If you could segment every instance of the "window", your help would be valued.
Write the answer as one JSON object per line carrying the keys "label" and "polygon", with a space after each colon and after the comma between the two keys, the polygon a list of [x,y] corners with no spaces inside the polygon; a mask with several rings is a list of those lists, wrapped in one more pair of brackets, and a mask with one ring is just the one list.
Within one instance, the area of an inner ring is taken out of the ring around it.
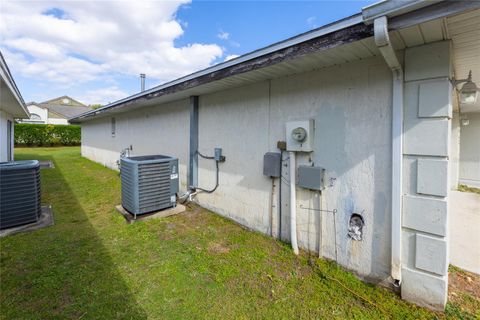
{"label": "window", "polygon": [[116,131],[116,120],[113,116],[111,119],[111,133],[112,137],[115,137]]}
{"label": "window", "polygon": [[30,116],[30,120],[41,120],[41,118],[38,114],[34,113],[31,113]]}

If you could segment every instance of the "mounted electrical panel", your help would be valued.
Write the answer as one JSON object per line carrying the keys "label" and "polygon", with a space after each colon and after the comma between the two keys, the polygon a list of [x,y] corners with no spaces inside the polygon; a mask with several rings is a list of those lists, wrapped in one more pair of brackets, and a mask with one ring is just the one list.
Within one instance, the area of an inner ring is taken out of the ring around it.
{"label": "mounted electrical panel", "polygon": [[317,190],[319,191],[324,189],[324,181],[325,169],[320,167],[312,166],[300,165],[298,168],[298,186],[304,188],[312,190]]}
{"label": "mounted electrical panel", "polygon": [[308,152],[313,152],[314,124],[314,119],[309,120],[295,121],[291,121],[286,123],[286,135],[287,151]]}
{"label": "mounted electrical panel", "polygon": [[268,152],[264,155],[263,168],[263,173],[265,176],[278,178],[281,174],[281,153],[273,152]]}

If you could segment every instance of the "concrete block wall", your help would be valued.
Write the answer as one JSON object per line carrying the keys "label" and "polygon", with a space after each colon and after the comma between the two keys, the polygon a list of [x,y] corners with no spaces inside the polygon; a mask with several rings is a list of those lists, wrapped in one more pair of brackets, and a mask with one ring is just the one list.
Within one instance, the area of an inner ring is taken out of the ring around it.
{"label": "concrete block wall", "polygon": [[449,162],[450,158],[450,142],[452,110],[452,87],[449,80],[452,74],[452,52],[450,42],[444,41],[406,49],[405,54],[404,121],[403,194],[402,243],[402,282],[401,291],[402,297],[415,303],[443,311],[447,299],[448,277],[448,207],[449,181],[451,177]]}

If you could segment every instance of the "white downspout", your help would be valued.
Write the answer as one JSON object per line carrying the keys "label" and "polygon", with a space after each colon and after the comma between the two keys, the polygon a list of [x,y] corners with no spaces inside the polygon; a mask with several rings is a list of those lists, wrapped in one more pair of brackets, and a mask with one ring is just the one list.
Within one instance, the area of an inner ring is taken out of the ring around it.
{"label": "white downspout", "polygon": [[387,18],[385,16],[374,19],[374,34],[375,42],[384,59],[392,71],[393,78],[392,91],[392,187],[391,240],[391,275],[394,280],[395,285],[400,285],[401,281],[401,270],[402,266],[401,255],[402,207],[402,172],[403,148],[403,71],[394,50],[389,39]]}
{"label": "white downspout", "polygon": [[291,242],[292,248],[295,254],[298,255],[299,251],[297,243],[297,236],[296,213],[296,158],[295,160],[296,154],[290,150],[289,155],[290,163],[289,161],[290,177],[290,220],[291,238]]}

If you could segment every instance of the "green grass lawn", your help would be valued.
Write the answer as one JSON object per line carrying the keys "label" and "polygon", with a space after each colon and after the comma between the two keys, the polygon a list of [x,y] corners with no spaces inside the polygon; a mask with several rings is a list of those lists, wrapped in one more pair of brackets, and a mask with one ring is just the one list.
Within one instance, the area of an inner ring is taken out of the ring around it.
{"label": "green grass lawn", "polygon": [[[202,208],[192,207],[185,213],[167,218],[127,225],[122,217],[114,211],[114,205],[120,204],[120,183],[118,173],[80,157],[79,148],[16,148],[16,159],[53,159],[55,169],[42,169],[42,202],[53,206],[55,225],[35,232],[14,235],[1,239],[1,292],[0,303],[2,319],[245,319],[311,319],[315,318],[396,319],[430,319],[444,316],[408,304],[387,290],[363,283],[331,262],[310,258],[304,253],[296,258],[287,245],[260,234],[249,231]],[[456,311],[454,315],[469,316]]]}

